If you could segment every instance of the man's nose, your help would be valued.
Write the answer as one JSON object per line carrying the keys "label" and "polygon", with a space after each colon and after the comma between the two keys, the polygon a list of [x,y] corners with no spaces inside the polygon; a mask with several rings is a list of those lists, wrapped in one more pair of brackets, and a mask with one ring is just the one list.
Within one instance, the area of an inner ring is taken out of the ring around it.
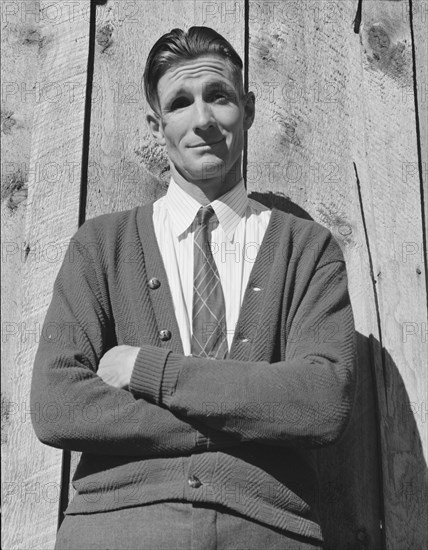
{"label": "man's nose", "polygon": [[210,104],[205,101],[201,100],[202,101],[195,101],[194,106],[194,129],[198,129],[205,130],[210,127],[215,125],[215,119],[213,115],[212,109]]}

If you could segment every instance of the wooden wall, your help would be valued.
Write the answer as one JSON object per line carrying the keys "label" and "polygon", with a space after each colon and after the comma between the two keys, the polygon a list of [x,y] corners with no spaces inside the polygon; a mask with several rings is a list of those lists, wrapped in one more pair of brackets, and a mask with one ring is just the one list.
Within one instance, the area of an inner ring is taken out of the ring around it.
{"label": "wooden wall", "polygon": [[228,38],[244,59],[246,82],[256,95],[256,121],[249,133],[244,165],[249,190],[260,200],[319,222],[331,230],[339,242],[346,258],[358,340],[359,389],[353,422],[339,446],[317,452],[323,481],[320,496],[328,548],[341,550],[356,549],[421,550],[426,547],[427,455],[426,405],[427,385],[427,275],[426,252],[427,80],[427,0],[265,1],[142,0],[56,3],[19,0],[2,3],[4,77],[2,101],[3,175],[2,183],[3,351],[2,372],[3,474],[3,547],[9,549],[52,548],[58,519],[68,499],[69,478],[76,460],[38,443],[31,429],[30,414],[43,414],[54,421],[55,410],[29,411],[28,398],[32,364],[51,290],[68,240],[81,222],[99,214],[126,209],[163,195],[170,175],[165,154],[148,136],[141,79],[147,53],[157,37],[175,27],[210,25]]}
{"label": "wooden wall", "polygon": [[[29,398],[32,366],[39,339],[44,337],[41,328],[51,294],[53,281],[59,268],[70,236],[77,229],[79,217],[85,104],[89,50],[89,4],[86,0],[69,4],[29,2],[3,2],[2,7],[2,21],[7,38],[5,60],[12,76],[11,81],[19,87],[14,97],[4,96],[4,108],[15,113],[10,117],[21,122],[12,126],[4,140],[15,157],[27,164],[25,183],[22,188],[27,190],[27,198],[17,205],[16,212],[7,207],[11,197],[15,202],[16,190],[2,205],[7,243],[3,241],[3,251],[8,242],[17,244],[1,261],[7,267],[4,280],[6,299],[2,322],[3,339],[7,342],[2,363],[6,375],[2,385],[2,401],[6,437],[2,481],[4,511],[2,515],[2,547],[9,549],[53,548],[58,512],[58,502],[61,490],[61,452],[39,444],[32,431],[31,414],[42,415],[49,421],[54,422],[58,413],[54,406],[30,411]],[[19,148],[28,140],[32,143],[23,160]],[[23,96],[22,89],[29,93]]]}

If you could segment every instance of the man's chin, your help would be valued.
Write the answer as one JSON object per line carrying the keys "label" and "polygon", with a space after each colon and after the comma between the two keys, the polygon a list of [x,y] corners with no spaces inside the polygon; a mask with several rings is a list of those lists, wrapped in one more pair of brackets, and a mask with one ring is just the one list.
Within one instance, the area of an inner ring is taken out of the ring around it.
{"label": "man's chin", "polygon": [[225,164],[223,160],[213,156],[213,159],[206,159],[206,161],[199,166],[187,171],[187,177],[188,181],[199,182],[206,180],[209,181],[225,177]]}

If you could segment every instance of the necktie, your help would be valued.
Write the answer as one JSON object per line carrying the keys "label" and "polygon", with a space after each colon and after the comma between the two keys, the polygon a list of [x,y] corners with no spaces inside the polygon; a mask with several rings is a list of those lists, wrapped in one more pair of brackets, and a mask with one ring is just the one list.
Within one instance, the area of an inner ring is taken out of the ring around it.
{"label": "necktie", "polygon": [[200,207],[196,217],[197,225],[194,236],[194,277],[192,321],[192,338],[191,351],[192,355],[217,359],[223,359],[227,356],[228,348],[226,330],[225,301],[217,267],[214,260],[208,238],[208,223],[214,212],[212,206]]}

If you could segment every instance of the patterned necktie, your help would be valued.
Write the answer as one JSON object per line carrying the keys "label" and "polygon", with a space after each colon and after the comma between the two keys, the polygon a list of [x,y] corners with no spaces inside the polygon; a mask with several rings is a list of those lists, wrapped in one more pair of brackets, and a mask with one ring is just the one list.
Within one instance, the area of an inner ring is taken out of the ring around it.
{"label": "patterned necktie", "polygon": [[214,260],[208,238],[208,223],[214,212],[212,206],[200,207],[196,217],[197,225],[194,236],[194,279],[192,320],[193,318],[191,351],[192,355],[217,359],[224,359],[227,355],[228,349],[226,329],[225,302],[222,288],[217,267]]}

